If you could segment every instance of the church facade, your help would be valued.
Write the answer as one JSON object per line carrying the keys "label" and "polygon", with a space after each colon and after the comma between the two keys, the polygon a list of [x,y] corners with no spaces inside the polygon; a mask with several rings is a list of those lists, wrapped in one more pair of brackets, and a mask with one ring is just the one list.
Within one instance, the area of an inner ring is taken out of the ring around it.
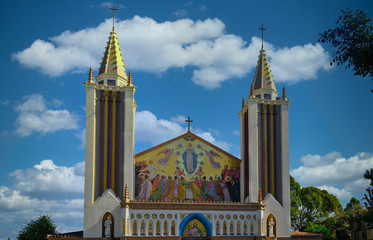
{"label": "church facade", "polygon": [[[260,51],[253,81],[248,86],[248,97],[243,99],[240,112],[241,160],[196,135],[189,130],[184,134],[140,153],[134,154],[134,136],[136,103],[134,97],[136,88],[131,73],[126,71],[117,35],[113,26],[98,73],[95,79],[91,67],[88,80],[84,83],[86,90],[86,137],[85,160],[84,217],[83,235],[70,237],[76,239],[186,239],[291,239],[290,205],[288,111],[290,102],[286,97],[285,88],[279,98],[264,47]],[[49,239],[59,238],[50,235]]]}

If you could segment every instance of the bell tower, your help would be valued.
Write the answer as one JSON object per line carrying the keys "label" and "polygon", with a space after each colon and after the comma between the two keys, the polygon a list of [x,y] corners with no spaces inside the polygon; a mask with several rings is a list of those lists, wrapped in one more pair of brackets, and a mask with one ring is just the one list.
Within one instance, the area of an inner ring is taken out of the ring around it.
{"label": "bell tower", "polygon": [[[110,34],[95,82],[92,68],[90,68],[88,81],[84,83],[86,90],[86,137],[85,160],[85,181],[84,204],[84,238],[99,238],[103,237],[102,220],[106,213],[111,214],[113,221],[113,237],[119,237],[121,230],[120,204],[123,199],[125,185],[134,186],[134,177],[133,173],[134,165],[134,128],[136,105],[134,98],[135,88],[133,84],[131,71],[127,74],[118,40],[117,34],[113,24],[113,29]],[[129,195],[133,200],[134,192],[134,188],[129,188]],[[113,6],[113,11],[116,10]]]}
{"label": "bell tower", "polygon": [[288,112],[290,101],[286,98],[285,86],[283,89],[282,98],[278,97],[278,95],[265,50],[262,45],[258,59],[255,74],[250,87],[250,93],[246,100],[242,99],[242,108],[239,114],[240,119],[241,139],[241,202],[257,202],[258,191],[262,193],[264,198],[265,212],[265,217],[271,214],[275,217],[278,224],[276,236],[290,236],[290,191],[289,168],[289,141]]}

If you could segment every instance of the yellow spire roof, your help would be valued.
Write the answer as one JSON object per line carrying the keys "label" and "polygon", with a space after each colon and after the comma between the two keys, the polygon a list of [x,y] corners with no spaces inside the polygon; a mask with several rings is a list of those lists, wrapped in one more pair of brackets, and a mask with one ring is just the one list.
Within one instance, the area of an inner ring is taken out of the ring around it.
{"label": "yellow spire roof", "polygon": [[110,34],[104,54],[102,61],[100,65],[99,72],[97,77],[101,79],[104,75],[108,75],[107,78],[109,79],[116,78],[121,82],[126,85],[127,85],[127,76],[125,68],[124,62],[118,40],[117,33],[113,30]]}
{"label": "yellow spire roof", "polygon": [[274,95],[269,99],[274,99],[278,96],[276,89],[275,83],[271,71],[268,59],[265,51],[263,47],[260,51],[259,57],[257,63],[257,65],[253,81],[254,85],[254,93],[255,95],[259,93],[264,93]]}

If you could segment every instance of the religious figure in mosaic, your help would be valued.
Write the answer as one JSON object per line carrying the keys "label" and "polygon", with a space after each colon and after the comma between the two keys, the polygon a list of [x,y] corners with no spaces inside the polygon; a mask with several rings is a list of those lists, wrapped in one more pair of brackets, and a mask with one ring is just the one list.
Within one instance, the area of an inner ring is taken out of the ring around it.
{"label": "religious figure in mosaic", "polygon": [[149,174],[145,174],[143,177],[143,179],[140,185],[141,189],[139,194],[136,198],[136,199],[143,200],[149,200],[150,197],[152,193],[152,183],[151,183],[149,178]]}
{"label": "religious figure in mosaic", "polygon": [[197,158],[198,156],[193,147],[191,143],[188,143],[188,147],[187,148],[184,152],[182,156],[183,160],[184,166],[188,174],[192,174],[196,169],[197,165]]}
{"label": "religious figure in mosaic", "polygon": [[217,157],[221,159],[220,155],[219,155],[212,150],[208,151],[205,150],[206,156],[208,156],[210,163],[213,168],[220,169],[221,166],[220,163],[215,161],[214,158],[215,157]]}
{"label": "religious figure in mosaic", "polygon": [[166,154],[166,156],[162,159],[158,160],[158,164],[162,165],[166,165],[170,159],[171,155],[172,155],[174,150],[173,149],[171,150],[167,148],[158,153],[158,155],[161,154]]}
{"label": "religious figure in mosaic", "polygon": [[203,233],[202,232],[198,227],[198,226],[197,222],[194,222],[192,228],[188,229],[186,229],[186,235],[187,233],[189,237],[203,237]]}

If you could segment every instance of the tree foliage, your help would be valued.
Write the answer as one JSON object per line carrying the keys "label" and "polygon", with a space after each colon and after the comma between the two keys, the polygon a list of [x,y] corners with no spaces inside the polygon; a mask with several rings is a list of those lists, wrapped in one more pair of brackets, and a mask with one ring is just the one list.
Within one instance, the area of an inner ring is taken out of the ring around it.
{"label": "tree foliage", "polygon": [[336,238],[334,238],[332,232],[323,225],[319,224],[317,224],[310,222],[305,230],[306,232],[319,233],[323,234],[323,240],[336,240]]}
{"label": "tree foliage", "polygon": [[56,226],[51,219],[50,216],[45,215],[41,216],[36,220],[31,220],[26,226],[21,229],[18,235],[18,240],[45,240],[48,233],[49,234],[56,234]]}
{"label": "tree foliage", "polygon": [[369,169],[371,170],[366,170],[364,177],[365,179],[370,180],[370,186],[367,188],[366,189],[367,192],[364,196],[362,200],[365,200],[364,204],[368,211],[368,213],[362,219],[371,225],[373,225],[373,168]]}
{"label": "tree foliage", "polygon": [[347,8],[346,10],[341,10],[342,14],[336,22],[336,28],[327,30],[320,34],[319,42],[325,43],[329,43],[336,49],[333,53],[333,58],[331,62],[331,65],[335,63],[338,65],[342,65],[346,63],[346,68],[353,67],[354,75],[362,76],[363,77],[368,76],[373,79],[373,27],[372,22],[368,15],[363,10],[352,10]]}
{"label": "tree foliage", "polygon": [[332,213],[336,213],[342,210],[342,207],[338,199],[334,195],[330,194],[325,190],[322,190],[315,187],[307,187],[301,188],[299,184],[290,175],[291,204],[291,223],[293,228],[297,230],[304,231],[311,222],[316,222],[326,218]]}

